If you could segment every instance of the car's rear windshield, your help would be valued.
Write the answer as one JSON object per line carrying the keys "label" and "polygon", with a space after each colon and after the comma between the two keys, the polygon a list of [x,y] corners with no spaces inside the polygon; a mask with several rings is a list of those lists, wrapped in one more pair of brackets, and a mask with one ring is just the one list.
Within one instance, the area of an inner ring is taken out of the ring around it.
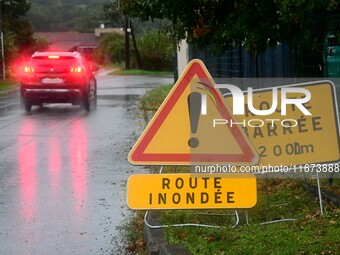
{"label": "car's rear windshield", "polygon": [[77,60],[75,57],[67,56],[49,56],[51,57],[45,56],[36,56],[31,59],[30,64],[33,68],[35,68],[36,72],[44,72],[46,68],[47,69],[51,69],[51,68],[55,69],[59,69],[60,72],[64,69],[66,70],[77,65]]}

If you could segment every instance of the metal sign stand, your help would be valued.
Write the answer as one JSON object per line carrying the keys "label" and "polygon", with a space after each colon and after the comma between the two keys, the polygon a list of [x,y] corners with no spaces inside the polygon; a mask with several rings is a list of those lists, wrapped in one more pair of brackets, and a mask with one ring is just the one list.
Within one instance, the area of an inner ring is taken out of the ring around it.
{"label": "metal sign stand", "polygon": [[[295,221],[297,219],[282,219],[278,220],[274,220],[265,222],[261,222],[260,225],[270,224],[274,223],[283,222]],[[268,184],[268,178],[266,173],[266,195],[267,205],[267,209],[269,210],[271,206],[270,205],[269,195]],[[284,204],[278,204],[271,207],[278,206],[286,205],[289,203],[282,203]]]}
{"label": "metal sign stand", "polygon": [[[221,226],[205,224],[189,223],[174,224],[164,225],[153,225],[148,222],[148,219],[149,211],[146,211],[144,217],[144,223],[150,228],[154,229],[172,227],[180,227],[189,226],[198,227],[217,228],[227,228]],[[237,210],[236,209],[234,214],[217,214],[197,214],[200,215],[221,216],[235,216],[236,220],[235,224],[231,227],[234,228],[239,225],[239,222],[240,218]],[[162,165],[159,171],[159,174],[162,174],[163,168],[163,166]],[[248,216],[247,219],[247,223],[249,226],[248,221]]]}
{"label": "metal sign stand", "polygon": [[[319,202],[320,212],[321,216],[323,216],[323,212],[322,195],[320,180],[320,177],[318,172],[317,171],[316,175],[312,176],[312,178],[317,180],[317,186]],[[290,203],[288,203],[279,204],[272,206],[270,206],[269,196],[268,185],[268,179],[266,176],[266,197],[268,210],[270,207],[286,205]],[[260,225],[272,224],[273,223],[285,222],[294,221],[298,219],[279,219],[281,220],[276,220],[264,222],[261,222]],[[248,210],[246,213],[246,220],[248,224]]]}
{"label": "metal sign stand", "polygon": [[316,175],[317,183],[318,193],[319,199],[320,213],[322,217],[323,215],[323,210],[322,197],[321,188],[319,174],[317,171]]}
{"label": "metal sign stand", "polygon": [[[173,224],[165,225],[152,225],[149,223],[148,222],[148,215],[149,211],[146,211],[145,215],[144,216],[144,223],[149,227],[153,229],[163,228],[172,227],[180,227],[191,226],[198,227],[217,228],[227,228],[222,226],[204,224],[190,223]],[[239,216],[237,210],[235,210],[235,214],[220,214],[217,216],[231,216],[235,215],[236,219],[236,224],[231,227],[234,228],[239,225]],[[213,215],[211,214],[205,214],[208,215]],[[204,214],[200,214],[198,215],[202,215]]]}

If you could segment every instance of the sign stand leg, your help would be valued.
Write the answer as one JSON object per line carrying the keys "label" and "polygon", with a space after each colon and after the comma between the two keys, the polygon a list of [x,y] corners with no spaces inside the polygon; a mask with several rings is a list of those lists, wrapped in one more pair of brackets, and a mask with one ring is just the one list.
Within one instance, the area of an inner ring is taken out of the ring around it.
{"label": "sign stand leg", "polygon": [[[144,217],[144,224],[150,228],[154,229],[170,227],[177,227],[190,226],[199,227],[218,228],[225,228],[227,227],[222,227],[220,226],[203,224],[189,223],[178,224],[160,225],[153,225],[148,222],[148,217],[149,211],[150,210],[146,211]],[[240,218],[237,210],[235,210],[236,223],[231,227],[234,228],[239,225],[239,222]],[[161,166],[159,173],[160,175],[163,171],[163,166]],[[248,221],[248,212],[247,210],[246,221],[249,226]],[[225,215],[229,216],[231,215],[225,214],[221,214],[221,216]]]}
{"label": "sign stand leg", "polygon": [[[182,227],[189,226],[198,227],[217,228],[228,228],[215,225],[202,224],[192,223],[171,224],[167,225],[153,225],[148,222],[148,217],[149,211],[146,211],[145,215],[144,216],[144,223],[150,228],[154,229],[172,227]],[[235,210],[236,221],[235,225],[232,226],[232,228],[235,228],[239,223],[239,216],[237,210]]]}
{"label": "sign stand leg", "polygon": [[[261,225],[276,223],[281,222],[295,221],[297,219],[282,219],[280,220],[276,220],[264,222],[258,223]],[[266,193],[267,207],[268,211],[270,208],[269,194],[268,183],[268,178],[266,175]],[[249,225],[248,220],[248,210],[246,213],[246,220],[248,225]],[[275,205],[273,206],[277,206],[279,205]]]}
{"label": "sign stand leg", "polygon": [[322,195],[320,183],[319,173],[317,171],[316,176],[317,180],[318,194],[319,198],[320,212],[321,216],[323,216],[323,208],[322,199]]}
{"label": "sign stand leg", "polygon": [[234,228],[237,226],[238,226],[239,222],[239,215],[237,210],[235,210],[236,222],[234,226],[231,227]]}
{"label": "sign stand leg", "polygon": [[[314,174],[312,177],[313,181],[315,178],[317,182],[317,187],[319,202],[320,211],[320,215],[323,216],[323,208],[322,197],[322,193],[319,174],[317,171],[315,176]],[[310,190],[307,178],[304,173],[304,179],[307,186],[308,193],[309,191],[310,193]]]}

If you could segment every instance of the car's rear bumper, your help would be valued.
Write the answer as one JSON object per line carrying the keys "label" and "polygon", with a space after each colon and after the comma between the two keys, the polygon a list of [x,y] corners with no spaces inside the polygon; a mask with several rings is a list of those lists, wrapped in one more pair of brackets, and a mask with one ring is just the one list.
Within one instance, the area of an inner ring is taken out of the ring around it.
{"label": "car's rear bumper", "polygon": [[57,88],[22,88],[21,90],[21,94],[24,98],[29,99],[32,104],[49,103],[68,103],[79,104],[81,101],[81,96],[82,98],[83,93],[81,89],[77,89],[71,88],[72,89],[61,88],[55,89]]}
{"label": "car's rear bumper", "polygon": [[48,94],[55,93],[59,94],[62,93],[80,93],[81,95],[81,90],[79,89],[24,89],[25,93],[28,94],[45,93],[50,93]]}

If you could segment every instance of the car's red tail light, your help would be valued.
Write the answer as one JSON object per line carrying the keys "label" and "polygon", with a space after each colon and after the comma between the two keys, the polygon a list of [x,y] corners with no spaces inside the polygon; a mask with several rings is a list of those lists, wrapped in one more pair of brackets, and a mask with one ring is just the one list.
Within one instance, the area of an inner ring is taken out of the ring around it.
{"label": "car's red tail light", "polygon": [[33,67],[31,67],[25,66],[24,68],[24,72],[27,73],[34,73],[35,71]]}
{"label": "car's red tail light", "polygon": [[74,67],[70,68],[70,72],[73,73],[82,73],[83,70],[82,67],[78,66],[80,67]]}

